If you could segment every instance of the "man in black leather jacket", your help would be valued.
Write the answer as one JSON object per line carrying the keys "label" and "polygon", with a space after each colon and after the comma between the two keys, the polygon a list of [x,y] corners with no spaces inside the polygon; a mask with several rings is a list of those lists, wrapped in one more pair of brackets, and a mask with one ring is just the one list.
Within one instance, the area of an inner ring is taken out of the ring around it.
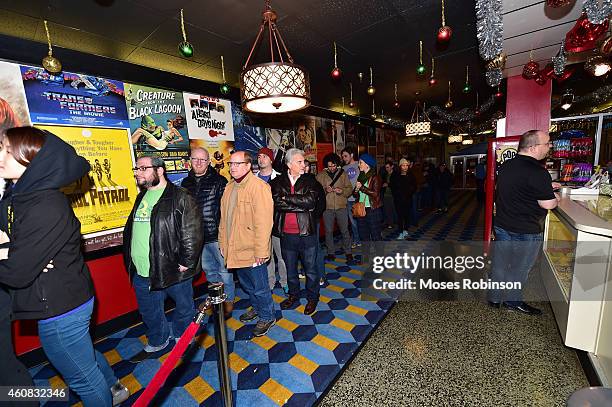
{"label": "man in black leather jacket", "polygon": [[298,275],[298,259],[301,258],[306,278],[307,303],[304,311],[308,316],[315,311],[319,296],[319,275],[316,263],[316,256],[318,240],[316,224],[324,208],[325,201],[323,188],[312,174],[304,174],[304,151],[294,148],[288,150],[285,157],[288,171],[276,177],[271,183],[272,195],[274,203],[274,224],[272,234],[281,238],[281,250],[287,269],[289,292],[288,298],[281,303],[281,309],[291,309],[299,303],[300,285]]}
{"label": "man in black leather jacket", "polygon": [[202,268],[206,275],[207,281],[211,283],[224,282],[227,299],[224,303],[224,308],[226,319],[231,316],[235,294],[235,287],[232,274],[228,272],[224,264],[224,260],[220,252],[218,238],[219,223],[221,215],[220,206],[221,198],[227,184],[227,179],[220,175],[210,164],[210,156],[206,149],[200,147],[191,149],[191,160],[192,168],[187,177],[183,179],[181,185],[189,191],[196,201],[201,213],[204,242],[202,254]]}
{"label": "man in black leather jacket", "polygon": [[[202,225],[200,211],[195,201],[185,189],[177,187],[165,179],[165,166],[162,158],[145,156],[138,159],[134,174],[141,191],[129,216],[123,234],[124,262],[134,288],[140,313],[147,328],[146,334],[148,342],[143,351],[132,357],[129,361],[138,362],[167,347],[172,337],[180,337],[191,321],[195,313],[192,280],[201,270],[200,260],[203,242]],[[164,299],[169,295],[176,304],[171,332],[164,311]]]}

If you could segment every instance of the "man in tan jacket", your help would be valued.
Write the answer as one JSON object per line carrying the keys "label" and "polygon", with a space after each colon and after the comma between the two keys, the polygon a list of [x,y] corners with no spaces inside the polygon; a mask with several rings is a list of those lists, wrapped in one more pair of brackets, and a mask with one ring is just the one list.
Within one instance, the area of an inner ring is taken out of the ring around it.
{"label": "man in tan jacket", "polygon": [[275,323],[274,307],[271,292],[269,288],[266,262],[270,256],[271,248],[270,244],[273,221],[273,203],[269,185],[251,173],[252,158],[248,152],[238,151],[231,155],[229,163],[232,180],[227,184],[221,200],[221,218],[219,228],[219,245],[228,269],[234,269],[242,287],[251,300],[252,308],[240,316],[242,323],[260,317],[253,331],[253,336],[264,336]]}
{"label": "man in tan jacket", "polygon": [[334,223],[337,221],[342,237],[342,242],[347,262],[353,262],[353,257],[351,251],[351,237],[349,232],[348,223],[349,219],[347,209],[347,201],[353,190],[353,186],[348,177],[341,166],[341,159],[335,153],[330,153],[325,156],[323,160],[326,169],[315,176],[317,180],[322,186],[326,194],[326,208],[323,213],[323,217],[325,225],[325,238],[327,250],[326,260],[331,261],[335,260],[335,249],[333,237]]}

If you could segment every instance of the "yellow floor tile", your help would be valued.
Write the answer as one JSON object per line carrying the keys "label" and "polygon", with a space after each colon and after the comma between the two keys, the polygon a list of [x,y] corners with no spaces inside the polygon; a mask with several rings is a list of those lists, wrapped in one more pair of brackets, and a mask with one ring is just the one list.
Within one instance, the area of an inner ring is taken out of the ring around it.
{"label": "yellow floor tile", "polygon": [[345,282],[351,284],[355,282],[357,280],[349,278],[344,276],[343,276],[338,279],[338,281],[340,281]]}
{"label": "yellow floor tile", "polygon": [[130,374],[120,379],[122,384],[127,387],[130,391],[130,394],[133,394],[139,391],[142,387],[142,386],[139,381],[135,378],[133,374]]}
{"label": "yellow floor tile", "polygon": [[349,332],[355,327],[355,325],[340,319],[338,318],[333,319],[330,324],[334,326]]}
{"label": "yellow floor tile", "polygon": [[341,287],[331,284],[327,286],[326,289],[340,293],[346,288]]}
{"label": "yellow floor tile", "polygon": [[200,345],[206,349],[213,345],[214,345],[215,341],[213,336],[206,334],[204,334],[204,338],[201,340],[199,340]]}
{"label": "yellow floor tile", "polygon": [[285,297],[280,296],[276,294],[272,294],[272,299],[273,297],[274,302],[279,303],[280,303],[286,299]]}
{"label": "yellow floor tile", "polygon": [[50,388],[57,389],[67,388],[67,386],[63,380],[60,376],[55,376],[49,379]]}
{"label": "yellow floor tile", "polygon": [[357,307],[353,305],[349,305],[346,309],[348,311],[355,313],[359,315],[364,316],[366,315],[368,311],[362,308]]}
{"label": "yellow floor tile", "polygon": [[231,329],[235,331],[236,331],[244,325],[242,322],[236,319],[233,318],[226,321],[226,326]]}
{"label": "yellow floor tile", "polygon": [[266,336],[261,336],[259,337],[254,337],[251,341],[254,343],[267,350],[271,349],[277,342],[273,340]]}
{"label": "yellow floor tile", "polygon": [[309,375],[312,375],[315,370],[320,366],[300,354],[297,354],[291,358],[288,363],[304,372]]}
{"label": "yellow floor tile", "polygon": [[229,362],[230,367],[234,372],[239,373],[246,368],[249,364],[248,362],[235,353],[231,353],[229,356]]}
{"label": "yellow floor tile", "polygon": [[286,330],[290,332],[291,332],[297,328],[298,326],[298,324],[283,318],[278,321],[277,321],[276,325],[277,325]]}
{"label": "yellow floor tile", "polygon": [[289,399],[293,394],[290,390],[286,388],[279,383],[274,380],[275,379],[269,378],[264,384],[259,387],[259,390],[272,400],[279,406],[285,405]]}
{"label": "yellow floor tile", "polygon": [[331,351],[333,351],[339,344],[339,342],[337,342],[320,334],[319,334],[313,338],[312,342],[322,347]]}
{"label": "yellow floor tile", "polygon": [[331,298],[321,295],[320,296],[319,300],[325,303],[329,303],[331,300]]}
{"label": "yellow floor tile", "polygon": [[111,350],[106,352],[104,355],[106,359],[111,366],[117,363],[123,359],[115,349]]}
{"label": "yellow floor tile", "polygon": [[202,379],[202,377],[198,376],[184,386],[185,390],[195,399],[197,403],[201,403],[215,393],[215,391],[207,382]]}

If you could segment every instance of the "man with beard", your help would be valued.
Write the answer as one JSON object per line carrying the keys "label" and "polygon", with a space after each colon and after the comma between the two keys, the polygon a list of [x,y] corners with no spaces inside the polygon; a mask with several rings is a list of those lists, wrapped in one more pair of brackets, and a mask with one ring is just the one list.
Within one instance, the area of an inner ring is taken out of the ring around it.
{"label": "man with beard", "polygon": [[[124,262],[134,288],[139,310],[146,327],[147,343],[142,351],[131,358],[130,362],[139,362],[166,348],[170,343],[171,339],[180,337],[192,320],[195,313],[192,280],[202,270],[200,261],[203,244],[202,224],[200,211],[195,201],[185,189],[177,187],[165,178],[165,163],[161,158],[144,156],[138,159],[137,166],[133,169],[137,184],[141,190],[126,224],[123,235]],[[176,304],[171,330],[164,312],[164,302],[167,296],[171,297]]]}

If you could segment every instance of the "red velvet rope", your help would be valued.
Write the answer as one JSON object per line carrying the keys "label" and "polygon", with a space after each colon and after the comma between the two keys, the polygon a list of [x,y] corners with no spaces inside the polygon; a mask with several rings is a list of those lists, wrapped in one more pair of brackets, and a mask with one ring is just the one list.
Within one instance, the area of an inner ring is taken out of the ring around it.
{"label": "red velvet rope", "polygon": [[175,367],[177,363],[184,353],[197,332],[200,324],[192,322],[185,331],[169,355],[153,378],[151,380],[146,388],[133,405],[135,407],[147,407],[151,401],[165,382],[169,375]]}

